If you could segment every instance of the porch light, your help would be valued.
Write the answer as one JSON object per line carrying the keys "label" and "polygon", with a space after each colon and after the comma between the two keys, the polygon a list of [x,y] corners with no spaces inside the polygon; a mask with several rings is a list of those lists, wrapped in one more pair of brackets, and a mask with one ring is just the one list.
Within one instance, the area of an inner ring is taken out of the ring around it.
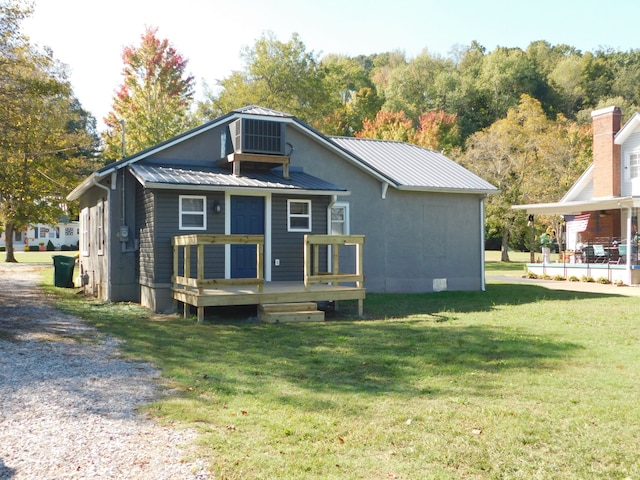
{"label": "porch light", "polygon": [[216,213],[220,213],[221,211],[221,205],[216,199],[213,204],[213,211]]}

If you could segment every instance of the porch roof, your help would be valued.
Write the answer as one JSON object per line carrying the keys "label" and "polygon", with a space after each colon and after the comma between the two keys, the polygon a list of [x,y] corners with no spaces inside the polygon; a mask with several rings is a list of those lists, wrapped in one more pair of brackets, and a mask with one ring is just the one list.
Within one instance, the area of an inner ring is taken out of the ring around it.
{"label": "porch roof", "polygon": [[255,189],[290,193],[295,194],[308,194],[349,195],[346,189],[320,179],[295,168],[290,169],[290,179],[284,179],[281,169],[248,172],[242,176],[235,176],[226,169],[218,167],[187,166],[135,164],[130,166],[131,172],[145,188],[214,190],[219,191],[237,189],[248,190]]}
{"label": "porch roof", "polygon": [[633,197],[610,197],[586,200],[582,201],[573,201],[549,203],[513,205],[511,209],[521,210],[525,210],[529,213],[534,214],[556,214],[560,215],[567,214],[572,214],[590,211],[630,208],[640,208],[640,197]]}

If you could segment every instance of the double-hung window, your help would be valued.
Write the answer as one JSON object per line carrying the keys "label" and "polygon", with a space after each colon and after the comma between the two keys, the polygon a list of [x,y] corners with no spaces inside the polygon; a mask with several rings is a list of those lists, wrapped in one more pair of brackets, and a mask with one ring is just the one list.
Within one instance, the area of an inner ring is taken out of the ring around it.
{"label": "double-hung window", "polygon": [[631,153],[629,156],[629,179],[635,179],[640,177],[640,153]]}
{"label": "double-hung window", "polygon": [[206,230],[207,226],[206,217],[206,196],[193,196],[181,195],[179,198],[179,230]]}
{"label": "double-hung window", "polygon": [[295,200],[289,199],[287,205],[288,229],[289,232],[312,232],[311,200]]}

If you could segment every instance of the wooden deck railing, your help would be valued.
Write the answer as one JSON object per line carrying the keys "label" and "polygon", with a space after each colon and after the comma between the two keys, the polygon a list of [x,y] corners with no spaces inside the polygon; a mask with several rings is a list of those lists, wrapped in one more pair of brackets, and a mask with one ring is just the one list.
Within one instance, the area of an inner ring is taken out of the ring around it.
{"label": "wooden deck railing", "polygon": [[[173,249],[173,282],[174,288],[183,287],[197,289],[200,294],[204,288],[211,286],[238,286],[249,285],[262,286],[264,282],[263,274],[264,266],[264,235],[229,235],[196,234],[173,237],[172,241]],[[235,245],[239,244],[248,245],[256,245],[256,256],[257,276],[253,278],[213,278],[209,279],[204,277],[205,271],[205,258],[204,249],[206,245],[228,245]],[[196,246],[196,275],[194,279],[191,274],[191,255],[193,246]],[[183,275],[179,275],[179,249],[183,248]]]}
{"label": "wooden deck railing", "polygon": [[[332,283],[337,284],[347,282],[355,282],[358,288],[362,288],[364,280],[363,269],[363,246],[365,239],[365,235],[305,235],[304,240],[304,280],[305,286],[314,283]],[[354,245],[356,250],[355,255],[355,273],[351,273],[341,274],[339,268],[339,247],[349,245]],[[331,263],[331,272],[319,272],[320,246],[332,246]]]}

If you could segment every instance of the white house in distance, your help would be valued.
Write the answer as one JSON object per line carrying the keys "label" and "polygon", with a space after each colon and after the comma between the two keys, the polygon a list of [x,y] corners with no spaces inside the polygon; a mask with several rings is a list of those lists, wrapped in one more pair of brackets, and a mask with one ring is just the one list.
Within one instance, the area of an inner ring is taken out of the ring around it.
{"label": "white house in distance", "polygon": [[566,250],[562,252],[559,262],[530,264],[526,267],[535,274],[560,275],[567,278],[574,276],[580,278],[584,276],[632,285],[640,284],[640,233],[638,229],[638,219],[640,215],[640,113],[635,113],[625,124],[621,126],[622,113],[619,107],[608,107],[592,112],[593,134],[593,162],[559,202],[539,204],[517,205],[512,208],[525,210],[530,214],[563,215],[566,226]]}
{"label": "white house in distance", "polygon": [[[57,251],[61,249],[63,245],[77,247],[79,239],[79,230],[80,226],[78,221],[69,221],[67,222],[60,222],[55,225],[49,225],[41,224],[31,225],[22,230],[14,232],[13,245],[16,250],[22,250],[26,246],[38,246],[42,241],[46,245],[50,240]],[[0,236],[0,246],[6,246],[6,237],[4,231]]]}

